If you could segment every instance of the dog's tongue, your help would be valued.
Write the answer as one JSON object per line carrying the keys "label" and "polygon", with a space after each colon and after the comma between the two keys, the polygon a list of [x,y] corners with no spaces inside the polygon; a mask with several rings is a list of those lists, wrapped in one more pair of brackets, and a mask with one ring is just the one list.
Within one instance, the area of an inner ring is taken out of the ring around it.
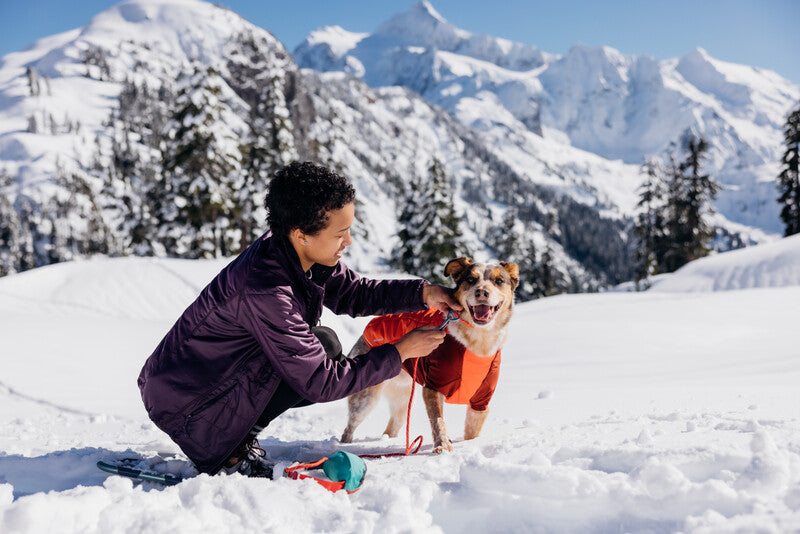
{"label": "dog's tongue", "polygon": [[485,305],[478,305],[473,307],[473,314],[475,319],[479,321],[488,321],[491,317],[492,307]]}

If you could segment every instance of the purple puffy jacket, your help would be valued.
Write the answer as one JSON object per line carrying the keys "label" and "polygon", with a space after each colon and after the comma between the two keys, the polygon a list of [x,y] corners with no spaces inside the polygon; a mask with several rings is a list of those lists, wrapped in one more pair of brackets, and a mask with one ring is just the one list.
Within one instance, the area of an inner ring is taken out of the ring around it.
{"label": "purple puffy jacket", "polygon": [[426,307],[421,297],[425,280],[370,280],[361,278],[340,262],[335,267],[313,266],[310,278],[302,270],[299,259],[288,240],[267,233],[251,245],[216,276],[185,311],[145,363],[137,381],[150,419],[176,442],[201,472],[216,473],[234,452],[256,422],[282,380],[313,403],[337,400],[397,375],[401,368],[401,358],[393,345],[380,346],[354,359],[339,363],[328,359],[322,346],[310,330],[319,321],[323,304],[336,313],[358,316],[414,311]]}

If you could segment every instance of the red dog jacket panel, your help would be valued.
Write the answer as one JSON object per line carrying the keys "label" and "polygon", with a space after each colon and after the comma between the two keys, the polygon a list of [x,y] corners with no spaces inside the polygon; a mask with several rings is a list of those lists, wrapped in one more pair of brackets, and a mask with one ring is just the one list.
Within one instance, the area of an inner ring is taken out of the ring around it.
{"label": "red dog jacket panel", "polygon": [[[469,404],[472,409],[482,411],[486,409],[497,385],[501,355],[499,350],[491,358],[475,355],[449,334],[442,344],[427,357],[417,358],[416,381],[422,385],[445,395],[445,402],[453,404]],[[438,326],[444,321],[444,316],[438,310],[429,309],[418,312],[386,315],[377,317],[370,321],[363,334],[364,341],[371,347],[396,342],[410,331],[421,326],[429,325]],[[414,376],[414,359],[408,359],[403,364],[404,368],[410,375]]]}

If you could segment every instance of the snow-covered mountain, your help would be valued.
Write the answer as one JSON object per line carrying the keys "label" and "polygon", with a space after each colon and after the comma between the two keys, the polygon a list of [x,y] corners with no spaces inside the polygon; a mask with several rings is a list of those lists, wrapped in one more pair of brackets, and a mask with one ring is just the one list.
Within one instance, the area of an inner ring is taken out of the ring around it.
{"label": "snow-covered mountain", "polygon": [[[782,114],[799,90],[775,75],[692,56],[673,62],[623,56],[609,49],[576,48],[563,57],[502,39],[473,35],[450,25],[425,1],[392,18],[372,34],[353,34],[336,27],[314,32],[295,55],[300,64],[318,69],[300,69],[279,41],[227,9],[197,0],[128,0],[94,17],[85,27],[47,38],[0,60],[0,210],[3,214],[0,266],[10,262],[14,271],[99,252],[111,255],[225,255],[263,228],[263,211],[259,206],[270,167],[293,158],[317,160],[348,175],[358,188],[357,239],[350,262],[357,268],[382,269],[397,242],[398,218],[413,180],[424,179],[434,158],[440,161],[449,180],[467,251],[481,260],[499,255],[499,240],[511,232],[520,240],[517,262],[530,258],[554,271],[556,290],[592,290],[632,278],[628,228],[641,178],[637,157],[658,152],[686,128],[695,127],[712,141],[712,165],[723,181],[743,183],[725,193],[747,208],[747,213],[727,210],[725,197],[717,202],[723,215],[714,222],[747,243],[768,239],[777,226],[773,191]],[[178,103],[196,100],[215,112],[187,120],[216,138],[225,180],[201,179],[204,198],[179,192],[186,177],[169,169],[178,150]],[[180,222],[187,206],[221,195],[227,214],[218,225],[192,228]],[[725,145],[701,117],[713,112],[733,141]],[[703,75],[703,60],[746,89],[725,89],[719,76]],[[252,154],[270,150],[270,163],[253,170]],[[232,226],[230,218],[238,210],[248,215]],[[597,125],[601,113],[611,126],[610,132]]]}
{"label": "snow-covered mountain", "polygon": [[707,170],[724,185],[715,207],[729,221],[777,234],[781,229],[774,185],[782,152],[782,129],[787,115],[800,99],[800,88],[771,71],[719,61],[700,48],[679,59],[657,60],[647,56],[626,55],[608,47],[573,46],[565,55],[548,54],[530,46],[464,31],[448,23],[427,0],[422,1],[379,26],[372,34],[355,34],[334,26],[312,32],[293,54],[299,66],[325,71],[346,71],[373,86],[406,85],[446,110],[464,124],[476,129],[499,156],[521,173],[542,184],[560,180],[610,200],[624,213],[630,213],[640,164],[645,157],[661,155],[688,130],[703,136],[711,145]]}
{"label": "snow-covered mountain", "polygon": [[[240,476],[197,476],[169,489],[107,475],[96,468],[95,461],[145,457],[157,469],[193,476],[196,472],[174,443],[148,420],[135,383],[141,365],[184,308],[225,264],[225,260],[185,260],[161,258],[102,258],[51,265],[0,279],[0,532],[11,533],[304,532],[552,532],[575,533],[639,532],[797,532],[800,527],[800,458],[797,407],[800,403],[796,309],[800,291],[800,272],[785,269],[800,256],[800,235],[691,263],[663,280],[672,282],[672,291],[561,295],[516,305],[503,355],[499,383],[480,439],[461,440],[465,407],[446,404],[445,415],[455,447],[451,454],[431,455],[429,423],[418,392],[412,407],[411,436],[423,435],[422,452],[409,457],[369,460],[365,484],[355,495],[332,494],[312,481],[248,479]],[[343,449],[356,454],[395,452],[404,448],[404,437],[381,438],[389,410],[383,401],[359,428],[354,444],[337,442],[348,418],[345,400],[288,411],[258,436],[272,459],[310,461]],[[322,322],[335,328],[345,345],[351,344],[369,318],[336,317],[326,309]],[[698,288],[695,263],[711,283]]]}
{"label": "snow-covered mountain", "polygon": [[[153,229],[149,235],[146,226],[159,217],[153,199],[180,207],[193,200],[173,197],[175,188],[161,186],[170,179],[161,163],[168,155],[176,112],[163,108],[183,91],[183,99],[206,98],[193,81],[214,77],[215,97],[203,101],[222,107],[217,124],[205,127],[208,133],[224,138],[226,151],[237,136],[246,146],[257,146],[256,134],[274,127],[284,149],[274,160],[314,159],[342,171],[354,181],[360,198],[356,225],[360,238],[354,248],[352,264],[373,268],[383,265],[396,242],[397,218],[410,181],[425,177],[434,158],[441,162],[451,185],[469,254],[485,259],[494,256],[504,214],[512,207],[519,216],[512,231],[525,236],[528,248],[536,246],[538,260],[546,251],[562,290],[591,289],[630,278],[630,262],[626,248],[624,214],[630,212],[638,179],[633,168],[584,152],[578,154],[551,140],[541,140],[535,149],[548,151],[549,159],[537,159],[521,144],[518,154],[525,165],[501,160],[492,147],[473,130],[411,90],[394,87],[371,88],[361,81],[338,73],[301,72],[273,35],[223,8],[195,0],[128,0],[94,17],[84,28],[41,40],[27,50],[4,57],[0,69],[0,174],[8,177],[0,186],[17,213],[21,249],[26,247],[32,266],[81,255],[81,246],[65,251],[66,243],[102,241],[108,254],[175,254],[164,240],[187,234],[182,228]],[[239,189],[260,200],[269,178],[247,172],[241,159],[234,157],[223,163],[241,174]],[[260,95],[272,87],[271,107],[267,114],[259,115]],[[518,65],[538,60],[532,50],[520,49],[514,57]],[[255,209],[250,227],[261,227],[264,215]],[[586,172],[590,167],[604,187],[597,188]],[[264,117],[281,117],[280,124],[264,123]],[[100,237],[90,237],[91,228],[106,230]],[[541,172],[531,181],[532,161]],[[213,69],[213,75],[196,75],[200,69]],[[463,47],[480,48],[478,40]]]}

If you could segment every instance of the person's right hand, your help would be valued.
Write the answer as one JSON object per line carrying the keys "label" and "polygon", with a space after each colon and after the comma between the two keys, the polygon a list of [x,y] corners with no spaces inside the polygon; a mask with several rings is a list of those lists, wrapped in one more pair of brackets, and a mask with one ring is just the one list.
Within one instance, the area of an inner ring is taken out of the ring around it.
{"label": "person's right hand", "polygon": [[446,335],[445,331],[440,331],[434,326],[425,326],[413,330],[404,335],[395,345],[403,361],[411,358],[415,358],[427,356],[437,347],[442,343]]}

